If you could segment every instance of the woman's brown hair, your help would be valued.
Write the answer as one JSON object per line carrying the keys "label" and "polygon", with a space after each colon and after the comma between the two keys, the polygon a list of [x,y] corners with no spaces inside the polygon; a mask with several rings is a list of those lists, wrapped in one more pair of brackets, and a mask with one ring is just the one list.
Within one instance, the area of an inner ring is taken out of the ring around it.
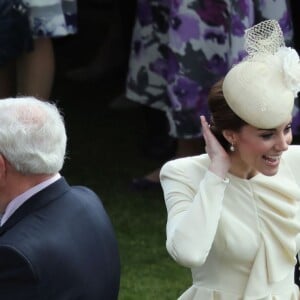
{"label": "woman's brown hair", "polygon": [[228,105],[223,94],[222,86],[223,82],[223,78],[221,80],[214,84],[210,91],[208,98],[208,105],[210,112],[211,116],[210,123],[210,128],[220,143],[225,149],[227,151],[229,151],[230,144],[224,137],[222,132],[227,129],[235,131],[239,131],[243,126],[247,124],[247,123],[238,117],[231,109]]}

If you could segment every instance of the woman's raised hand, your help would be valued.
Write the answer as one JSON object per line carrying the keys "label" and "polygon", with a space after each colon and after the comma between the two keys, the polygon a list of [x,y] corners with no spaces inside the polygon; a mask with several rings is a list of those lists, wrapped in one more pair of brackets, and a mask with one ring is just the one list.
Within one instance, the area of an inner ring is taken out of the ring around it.
{"label": "woman's raised hand", "polygon": [[225,178],[231,164],[230,156],[229,155],[225,150],[211,131],[209,125],[206,120],[207,119],[203,116],[200,117],[202,128],[202,132],[206,145],[205,149],[211,160],[211,163],[209,169],[210,171],[223,178]]}

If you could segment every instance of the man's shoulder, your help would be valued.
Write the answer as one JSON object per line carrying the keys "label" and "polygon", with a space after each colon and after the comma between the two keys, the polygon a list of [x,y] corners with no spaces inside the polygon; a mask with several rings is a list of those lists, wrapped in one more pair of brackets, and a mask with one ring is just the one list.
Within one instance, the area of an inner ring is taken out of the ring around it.
{"label": "man's shoulder", "polygon": [[7,221],[12,223],[7,226],[3,225],[3,233],[0,229],[0,247],[4,245],[9,245],[28,254],[34,253],[35,254],[52,251],[52,255],[57,250],[69,247],[76,239],[80,240],[80,231],[82,235],[82,240],[89,239],[89,235],[92,230],[96,230],[100,233],[111,227],[110,219],[100,199],[95,192],[84,186],[72,186],[66,192],[47,202],[42,201],[38,204],[34,203],[40,201],[39,197],[29,199],[25,208],[21,206],[16,212],[18,219],[14,222],[15,215],[11,216],[12,220]]}
{"label": "man's shoulder", "polygon": [[[69,273],[72,268],[77,271],[81,269],[85,270],[85,274],[91,275],[84,265],[88,265],[93,272],[98,272],[93,266],[95,265],[100,268],[102,261],[102,256],[105,250],[113,255],[118,252],[117,242],[112,224],[99,198],[93,191],[86,187],[76,186],[68,190],[68,192],[50,202],[46,205],[28,213],[16,223],[7,229],[4,233],[0,233],[0,252],[6,250],[14,251],[24,258],[41,278],[48,278],[48,276],[56,276],[57,269],[62,268],[61,275],[72,277]],[[98,253],[97,262],[92,262],[94,253]],[[4,255],[0,260],[5,260]]]}

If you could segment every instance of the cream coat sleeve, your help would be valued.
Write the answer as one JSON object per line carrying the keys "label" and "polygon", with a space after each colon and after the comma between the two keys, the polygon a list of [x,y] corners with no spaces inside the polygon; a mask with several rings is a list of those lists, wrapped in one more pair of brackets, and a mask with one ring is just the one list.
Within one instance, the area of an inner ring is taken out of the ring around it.
{"label": "cream coat sleeve", "polygon": [[[294,176],[294,178],[298,186],[300,186],[300,146],[298,145],[290,145],[288,151],[287,151],[283,153],[283,158],[285,163],[287,163],[292,172]],[[296,240],[297,248],[298,249],[300,249],[300,233],[299,233]],[[298,217],[299,219],[300,217],[300,212],[299,210]],[[300,194],[299,196],[299,202],[300,200]],[[298,255],[300,254],[298,251]]]}
{"label": "cream coat sleeve", "polygon": [[205,261],[212,245],[214,239],[222,209],[222,205],[224,194],[228,181],[221,178],[207,170],[207,167],[201,165],[200,155],[198,161],[196,157],[192,157],[184,158],[168,162],[163,166],[160,176],[168,215],[167,226],[167,240],[166,244],[169,254],[180,264],[187,267],[194,267],[202,265]]}

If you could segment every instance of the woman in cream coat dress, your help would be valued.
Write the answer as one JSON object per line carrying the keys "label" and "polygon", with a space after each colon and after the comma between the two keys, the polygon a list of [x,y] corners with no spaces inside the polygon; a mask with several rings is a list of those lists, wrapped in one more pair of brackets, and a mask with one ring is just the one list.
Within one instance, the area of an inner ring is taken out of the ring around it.
{"label": "woman in cream coat dress", "polygon": [[294,99],[300,89],[300,66],[298,54],[295,50],[284,46],[281,29],[276,21],[267,20],[247,30],[245,35],[248,57],[230,70],[223,80],[214,86],[209,97],[209,106],[211,113],[210,125],[201,117],[202,130],[206,143],[207,154],[170,161],[163,166],[160,175],[168,214],[167,227],[167,250],[176,262],[192,270],[193,284],[179,299],[190,300],[299,300],[299,288],[294,282],[294,271],[297,253],[300,246],[300,146],[288,146],[292,141],[291,122]]}

